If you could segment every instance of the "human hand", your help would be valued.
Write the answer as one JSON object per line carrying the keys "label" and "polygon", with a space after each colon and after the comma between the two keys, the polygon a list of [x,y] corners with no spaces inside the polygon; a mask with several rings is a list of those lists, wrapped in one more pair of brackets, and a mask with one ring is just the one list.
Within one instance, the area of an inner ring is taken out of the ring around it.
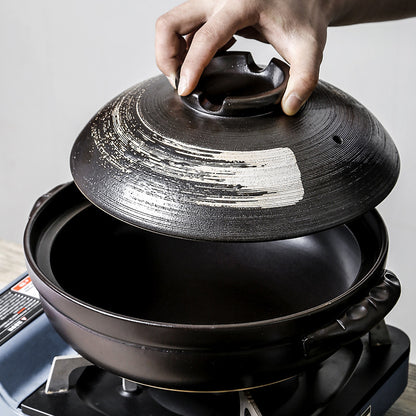
{"label": "human hand", "polygon": [[219,49],[225,49],[232,44],[234,33],[247,37],[270,43],[276,50],[291,66],[287,88],[281,103],[283,111],[289,115],[295,114],[309,97],[317,83],[326,39],[326,31],[331,19],[331,11],[326,0],[230,0],[189,0],[160,17],[156,24],[156,61],[159,68],[168,78],[174,87],[177,70],[181,66],[178,90],[179,95],[187,96],[195,88],[204,69]]}

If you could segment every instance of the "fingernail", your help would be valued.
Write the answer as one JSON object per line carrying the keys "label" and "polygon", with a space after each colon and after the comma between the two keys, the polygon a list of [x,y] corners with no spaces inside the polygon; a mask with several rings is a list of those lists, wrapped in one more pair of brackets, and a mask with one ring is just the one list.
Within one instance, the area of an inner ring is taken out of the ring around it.
{"label": "fingernail", "polygon": [[167,77],[169,82],[172,86],[172,87],[176,89],[176,81],[175,77],[176,79],[175,75],[171,75]]}
{"label": "fingernail", "polygon": [[303,103],[302,99],[299,96],[296,92],[292,92],[289,96],[284,102],[284,112],[288,115],[293,115],[298,112]]}
{"label": "fingernail", "polygon": [[178,92],[179,95],[183,95],[186,90],[188,86],[188,81],[186,77],[185,76],[181,76],[180,81],[179,79]]}

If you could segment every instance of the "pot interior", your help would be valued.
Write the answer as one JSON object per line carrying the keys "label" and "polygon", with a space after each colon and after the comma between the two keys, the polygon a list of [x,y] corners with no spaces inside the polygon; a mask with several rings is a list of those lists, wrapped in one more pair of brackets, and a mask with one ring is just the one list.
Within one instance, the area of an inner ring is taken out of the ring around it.
{"label": "pot interior", "polygon": [[169,237],[142,230],[115,219],[91,205],[87,205],[58,229],[53,238],[47,258],[48,266],[43,270],[47,276],[69,294],[87,303],[111,312],[145,320],[184,324],[201,324],[205,325],[249,322],[277,318],[306,310],[329,301],[342,294],[358,281],[362,272],[362,253],[354,233],[345,225],[303,237],[277,241],[246,243],[227,243],[192,241]]}

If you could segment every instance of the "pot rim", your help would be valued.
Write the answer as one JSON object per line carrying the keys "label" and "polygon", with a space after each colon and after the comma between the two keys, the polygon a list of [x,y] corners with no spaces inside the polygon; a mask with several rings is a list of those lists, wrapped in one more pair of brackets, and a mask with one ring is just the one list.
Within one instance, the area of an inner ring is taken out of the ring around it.
{"label": "pot rim", "polygon": [[[356,218],[362,218],[371,215],[376,221],[379,233],[382,237],[376,260],[366,274],[352,286],[340,295],[326,302],[304,310],[291,314],[264,320],[246,322],[219,324],[192,324],[165,322],[142,319],[113,312],[90,304],[66,292],[58,285],[53,283],[39,267],[32,252],[30,239],[33,227],[39,215],[47,206],[56,194],[75,185],[72,181],[55,188],[40,198],[34,205],[24,232],[24,239],[23,243],[26,263],[30,277],[35,277],[35,287],[37,279],[42,282],[47,288],[66,300],[84,309],[118,320],[151,327],[204,331],[253,328],[278,324],[317,314],[330,306],[335,305],[352,296],[379,270],[383,268],[388,249],[388,235],[386,226],[381,216],[375,208]],[[86,199],[87,204],[82,210],[93,204]],[[40,289],[39,290],[41,298],[45,297]],[[348,223],[340,225],[348,227]],[[79,210],[70,217],[78,214]],[[55,307],[60,304],[54,302]],[[153,232],[148,230],[144,232]]]}

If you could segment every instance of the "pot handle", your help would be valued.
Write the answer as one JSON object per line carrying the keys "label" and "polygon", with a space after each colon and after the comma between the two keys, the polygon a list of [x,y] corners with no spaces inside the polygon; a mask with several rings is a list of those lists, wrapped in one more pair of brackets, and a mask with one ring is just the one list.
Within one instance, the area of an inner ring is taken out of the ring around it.
{"label": "pot handle", "polygon": [[43,204],[44,202],[56,193],[61,189],[68,185],[70,183],[65,183],[57,186],[56,186],[49,191],[38,198],[35,202],[29,214],[28,220],[30,220],[33,216]]}
{"label": "pot handle", "polygon": [[360,302],[348,308],[343,315],[327,326],[316,331],[304,337],[302,341],[304,354],[306,357],[318,355],[327,351],[331,347],[344,345],[366,334],[386,316],[396,303],[400,295],[400,283],[396,276],[390,271],[384,269],[382,282],[370,290],[368,295]]}
{"label": "pot handle", "polygon": [[289,66],[283,61],[273,58],[265,68],[259,67],[254,61],[250,52],[243,52],[231,51],[217,54],[206,67],[195,90],[188,96],[181,97],[184,104],[195,110],[212,115],[223,116],[249,116],[268,113],[279,107],[280,102],[286,88],[289,76]]}

